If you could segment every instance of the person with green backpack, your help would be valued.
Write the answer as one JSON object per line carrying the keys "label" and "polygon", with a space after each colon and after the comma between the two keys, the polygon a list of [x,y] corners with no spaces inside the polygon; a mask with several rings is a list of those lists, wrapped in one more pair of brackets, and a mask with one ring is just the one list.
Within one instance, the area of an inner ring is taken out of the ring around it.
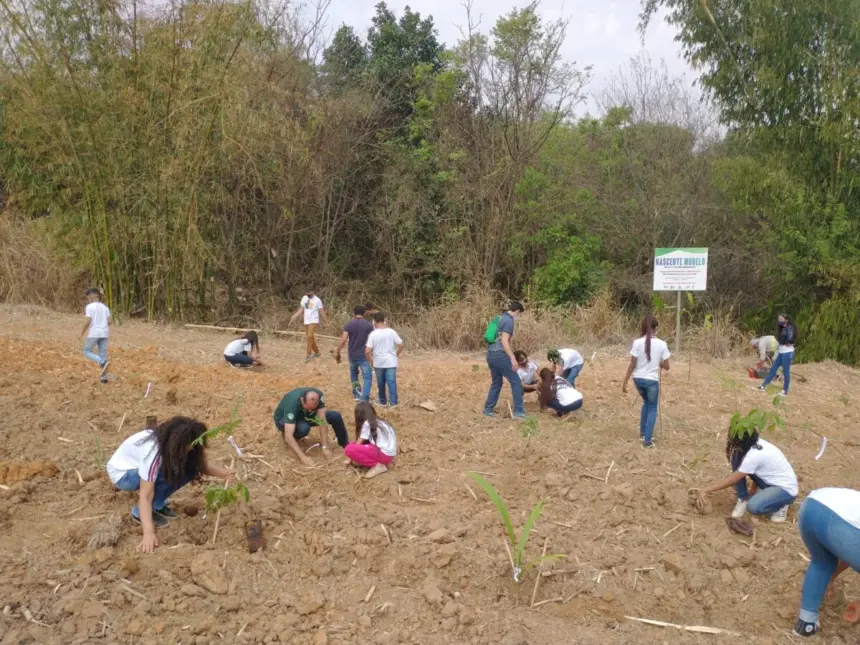
{"label": "person with green backpack", "polygon": [[491,417],[497,417],[495,410],[503,385],[503,379],[507,379],[510,383],[513,397],[513,417],[518,418],[525,418],[523,390],[522,382],[517,371],[519,366],[510,343],[514,333],[515,319],[525,310],[521,303],[515,301],[510,303],[506,311],[491,320],[485,332],[484,339],[488,344],[487,363],[490,370],[492,380],[491,385],[485,404],[483,415]]}

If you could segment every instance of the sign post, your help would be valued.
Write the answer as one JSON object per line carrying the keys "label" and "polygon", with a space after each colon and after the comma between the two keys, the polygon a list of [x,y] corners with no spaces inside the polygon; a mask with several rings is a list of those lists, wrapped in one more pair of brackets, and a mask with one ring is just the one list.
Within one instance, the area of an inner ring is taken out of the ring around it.
{"label": "sign post", "polygon": [[707,284],[708,248],[656,248],[654,258],[653,291],[673,291],[677,292],[676,313],[676,329],[675,350],[676,354],[680,352],[681,323],[681,291],[706,291]]}

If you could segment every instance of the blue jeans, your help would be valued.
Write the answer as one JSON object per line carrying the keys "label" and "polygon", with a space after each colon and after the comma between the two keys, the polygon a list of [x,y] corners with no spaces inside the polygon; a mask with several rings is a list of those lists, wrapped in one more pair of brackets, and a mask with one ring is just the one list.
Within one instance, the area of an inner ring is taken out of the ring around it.
{"label": "blue jeans", "polygon": [[[152,504],[153,510],[158,511],[164,509],[168,502],[169,497],[174,493],[189,483],[193,479],[187,476],[177,485],[169,485],[164,478],[163,468],[159,468],[154,485],[154,496]],[[115,485],[119,490],[128,491],[135,491],[140,489],[141,478],[137,470],[130,470],[125,472]],[[138,505],[135,505],[132,510],[132,514],[139,519],[140,518]]]}
{"label": "blue jeans", "polygon": [[778,368],[781,366],[783,370],[783,378],[784,380],[783,391],[788,394],[790,383],[790,370],[794,355],[794,351],[786,353],[778,353],[772,364],[770,371],[763,383],[762,387],[768,386],[776,376]]}
{"label": "blue jeans", "polygon": [[[108,338],[87,338],[83,348],[83,355],[91,361],[97,363],[100,367],[104,365],[107,359],[107,350]],[[98,354],[92,352],[96,347],[98,351]]]}
{"label": "blue jeans", "polygon": [[[354,399],[359,399],[363,402],[369,401],[372,383],[372,369],[370,364],[365,357],[358,359],[349,359],[351,385]],[[361,389],[360,393],[356,386],[359,381],[359,371],[361,375]]]}
{"label": "blue jeans", "polygon": [[584,367],[584,362],[569,369],[565,370],[562,375],[568,382],[571,386],[575,387],[575,380]]}
{"label": "blue jeans", "polygon": [[554,399],[548,403],[548,407],[554,410],[559,417],[571,412],[575,411],[581,408],[583,403],[583,398],[569,405],[564,406],[559,403],[557,399]]}
{"label": "blue jeans", "polygon": [[[398,405],[398,397],[396,379],[396,375],[397,367],[393,368],[375,368],[378,390],[378,403],[381,405]],[[386,386],[388,390],[388,398],[386,395]]]}
{"label": "blue jeans", "polygon": [[250,366],[254,364],[253,357],[249,356],[247,352],[242,352],[242,353],[235,355],[230,356],[226,355],[224,357],[227,362],[233,365],[244,366]]}
{"label": "blue jeans", "polygon": [[492,413],[497,405],[503,385],[503,379],[507,379],[511,385],[514,416],[525,416],[522,381],[516,370],[512,368],[511,360],[505,352],[499,351],[494,351],[487,354],[487,363],[492,377],[491,386],[485,404],[484,410],[485,414]]}
{"label": "blue jeans", "polygon": [[[796,500],[796,496],[789,493],[780,487],[769,485],[754,475],[748,475],[734,486],[739,500],[748,500],[747,510],[754,515],[764,515],[773,513]],[[759,490],[751,498],[747,488],[747,477],[753,480]]]}
{"label": "blue jeans", "polygon": [[860,571],[860,530],[847,522],[827,507],[814,499],[806,498],[801,506],[798,517],[799,531],[811,557],[804,579],[802,590],[800,618],[806,622],[815,623],[818,619],[819,608],[824,598],[827,588],[839,562],[843,562],[856,571]]}
{"label": "blue jeans", "polygon": [[644,445],[649,445],[652,443],[653,433],[656,422],[658,410],[659,392],[659,381],[639,378],[633,379],[638,392],[643,400],[640,416],[640,436],[643,440]]}

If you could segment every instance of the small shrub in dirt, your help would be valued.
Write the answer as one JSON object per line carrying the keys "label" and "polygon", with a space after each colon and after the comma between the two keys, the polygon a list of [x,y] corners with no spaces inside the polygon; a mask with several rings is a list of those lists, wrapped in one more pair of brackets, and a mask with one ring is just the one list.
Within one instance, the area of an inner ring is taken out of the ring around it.
{"label": "small shrub in dirt", "polygon": [[119,541],[121,534],[121,516],[118,514],[114,514],[101,521],[95,526],[87,544],[90,550],[96,550],[102,548],[115,546]]}

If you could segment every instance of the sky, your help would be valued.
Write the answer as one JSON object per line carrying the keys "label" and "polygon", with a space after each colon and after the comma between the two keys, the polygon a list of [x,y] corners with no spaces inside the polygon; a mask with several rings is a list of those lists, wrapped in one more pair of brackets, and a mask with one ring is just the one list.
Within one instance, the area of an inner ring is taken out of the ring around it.
{"label": "sky", "polygon": [[[641,7],[641,0],[540,0],[539,12],[547,21],[566,17],[570,22],[563,48],[563,54],[567,62],[576,62],[578,67],[592,66],[592,81],[586,89],[587,95],[597,93],[606,79],[633,57],[644,51],[655,64],[664,61],[671,76],[683,76],[688,85],[692,85],[696,75],[682,58],[679,45],[674,42],[676,31],[660,17],[651,23],[645,35],[644,42],[637,29]],[[466,25],[466,13],[461,0],[386,0],[387,6],[399,17],[407,5],[424,16],[432,15],[441,40],[450,46],[462,37],[458,28]],[[327,28],[331,33],[342,24],[349,24],[364,38],[379,0],[331,0],[327,15]],[[472,8],[473,18],[480,17],[480,31],[488,34],[498,17],[527,4],[529,0],[473,0]],[[597,114],[598,109],[591,98],[576,112]]]}

